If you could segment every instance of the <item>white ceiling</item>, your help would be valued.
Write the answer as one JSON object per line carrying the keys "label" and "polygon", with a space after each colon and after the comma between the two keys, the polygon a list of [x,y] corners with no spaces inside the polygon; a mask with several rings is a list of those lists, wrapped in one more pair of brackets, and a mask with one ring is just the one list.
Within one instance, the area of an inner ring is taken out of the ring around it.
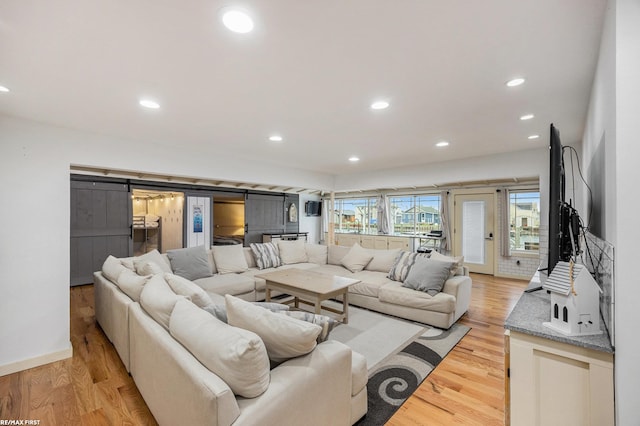
{"label": "white ceiling", "polygon": [[[172,0],[3,0],[0,4],[0,84],[12,90],[0,95],[0,113],[116,137],[180,147],[203,153],[224,150],[230,155],[333,174],[352,173],[546,146],[551,121],[560,129],[564,144],[581,140],[595,68],[606,0],[464,0],[368,0],[271,0],[238,2],[256,19],[256,29],[250,34],[233,34],[221,25],[218,11],[234,1]],[[151,97],[161,104],[160,110],[144,110],[137,104],[140,97]],[[368,104],[381,97],[392,103],[386,111],[371,111]],[[517,88],[506,88],[505,81],[520,75],[528,81]],[[270,134],[281,133],[285,142],[278,144],[267,141]],[[433,146],[442,138],[452,142],[447,149]],[[518,120],[525,112],[537,117],[525,122]],[[356,165],[346,161],[352,154],[362,158]],[[527,140],[528,134],[541,134],[537,141]]]}

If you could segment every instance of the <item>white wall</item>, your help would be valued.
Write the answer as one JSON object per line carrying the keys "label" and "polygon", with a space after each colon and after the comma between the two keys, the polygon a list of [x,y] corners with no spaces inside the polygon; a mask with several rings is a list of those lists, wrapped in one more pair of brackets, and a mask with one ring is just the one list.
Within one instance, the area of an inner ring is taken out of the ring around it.
{"label": "white wall", "polygon": [[640,297],[637,269],[634,264],[637,260],[639,233],[635,221],[636,212],[640,209],[640,200],[637,196],[638,170],[640,123],[636,116],[640,108],[640,83],[637,78],[640,72],[640,2],[633,0],[611,0],[608,5],[597,71],[593,87],[587,125],[583,141],[583,158],[585,173],[592,181],[601,182],[594,200],[601,211],[599,218],[599,235],[613,244],[615,248],[615,377],[616,423],[620,425],[637,424],[640,413],[640,365],[637,361],[637,355],[640,351],[640,341],[637,337],[637,325],[640,321],[640,311],[636,308]]}
{"label": "white wall", "polygon": [[0,270],[4,271],[0,285],[0,374],[11,370],[19,363],[35,358],[34,364],[19,364],[25,368],[36,365],[39,361],[68,356],[70,349],[69,317],[70,213],[70,164],[82,165],[121,170],[132,170],[209,179],[221,179],[289,186],[293,183],[302,187],[324,189],[333,186],[333,176],[292,168],[273,167],[257,162],[243,162],[243,167],[238,167],[238,160],[226,161],[222,152],[215,155],[204,155],[152,144],[143,144],[69,130],[0,115],[0,171],[4,185],[3,195],[5,202],[0,218]]}
{"label": "white wall", "polygon": [[306,216],[304,210],[306,201],[320,201],[320,197],[308,194],[300,194],[299,201],[299,232],[308,232],[308,242],[317,243],[322,239],[321,232],[321,224],[322,216]]}

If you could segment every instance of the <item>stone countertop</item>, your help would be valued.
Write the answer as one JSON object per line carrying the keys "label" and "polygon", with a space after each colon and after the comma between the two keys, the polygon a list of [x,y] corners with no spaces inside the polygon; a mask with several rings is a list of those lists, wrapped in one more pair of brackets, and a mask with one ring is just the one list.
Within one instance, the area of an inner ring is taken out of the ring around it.
{"label": "stone countertop", "polygon": [[598,335],[582,336],[567,336],[553,330],[543,325],[543,322],[549,322],[551,317],[550,296],[545,290],[539,290],[531,293],[523,293],[505,322],[504,326],[506,329],[552,340],[576,346],[595,350],[607,353],[614,353],[614,349],[611,344],[608,333],[604,326],[604,321],[600,321],[603,333]]}

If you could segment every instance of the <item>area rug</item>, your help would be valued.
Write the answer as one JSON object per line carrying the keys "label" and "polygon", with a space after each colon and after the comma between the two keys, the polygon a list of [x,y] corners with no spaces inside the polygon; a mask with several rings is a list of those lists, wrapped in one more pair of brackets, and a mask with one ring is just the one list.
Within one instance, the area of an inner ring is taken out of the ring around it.
{"label": "area rug", "polygon": [[368,391],[368,412],[356,425],[361,426],[384,425],[408,397],[414,392],[430,373],[445,357],[471,328],[456,323],[448,330],[442,330],[419,323],[407,321],[367,310],[349,307],[349,324],[341,324],[331,332],[331,339],[340,341],[366,357],[369,372]]}

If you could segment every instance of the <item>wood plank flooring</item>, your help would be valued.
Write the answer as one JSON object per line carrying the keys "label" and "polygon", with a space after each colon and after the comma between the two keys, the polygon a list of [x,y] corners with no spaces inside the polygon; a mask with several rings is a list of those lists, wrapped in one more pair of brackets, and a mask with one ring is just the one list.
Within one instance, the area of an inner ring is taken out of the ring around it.
{"label": "wood plank flooring", "polygon": [[[70,288],[71,304],[70,321],[73,358],[0,377],[0,419],[29,419],[40,420],[40,425],[152,425],[157,424],[113,347],[95,321],[93,285]],[[387,425],[504,425],[504,320],[526,286],[527,282],[472,274],[473,284],[471,308],[459,321],[473,328],[389,421]]]}

